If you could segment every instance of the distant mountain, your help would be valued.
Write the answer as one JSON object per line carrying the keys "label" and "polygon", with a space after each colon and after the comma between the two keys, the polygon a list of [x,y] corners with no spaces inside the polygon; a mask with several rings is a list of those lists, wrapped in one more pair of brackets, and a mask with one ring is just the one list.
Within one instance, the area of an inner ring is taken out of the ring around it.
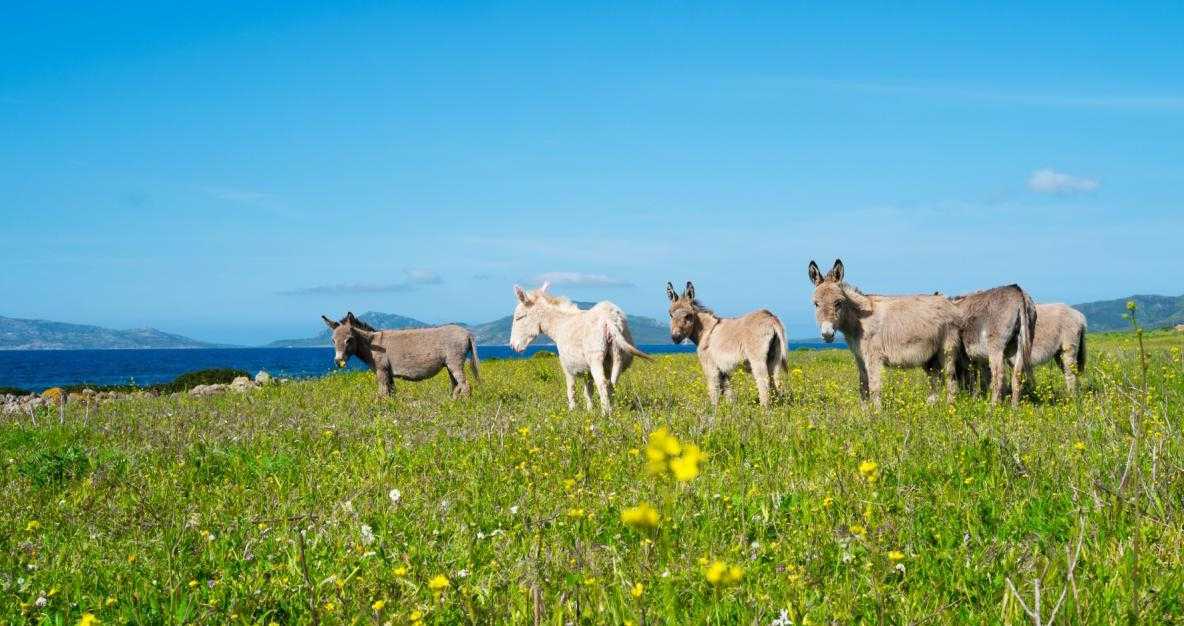
{"label": "distant mountain", "polygon": [[[400,315],[370,311],[360,314],[358,318],[376,328],[383,329],[399,329],[428,327],[433,325],[422,321]],[[331,331],[322,323],[321,330],[316,336],[302,339],[286,339],[274,341],[268,344],[267,347],[319,347],[332,345],[331,340]]]}
{"label": "distant mountain", "polygon": [[1184,296],[1136,295],[1131,297],[1073,305],[1086,316],[1088,325],[1090,331],[1130,330],[1130,322],[1122,317],[1127,313],[1126,304],[1129,300],[1134,300],[1138,308],[1138,319],[1141,326],[1148,329],[1169,327],[1184,323]]}
{"label": "distant mountain", "polygon": [[94,326],[39,320],[0,317],[0,349],[9,350],[105,349],[184,348],[212,348],[229,346],[204,342],[150,328],[123,330],[115,330]]}
{"label": "distant mountain", "polygon": [[[628,315],[627,319],[635,344],[663,344],[670,341],[669,326],[654,319],[647,317]],[[492,321],[478,324],[459,324],[473,331],[479,345],[505,345],[509,343],[512,321],[512,316],[506,316]],[[357,317],[377,328],[393,329],[429,327],[434,325],[408,317],[377,312],[366,312]],[[325,328],[317,336],[304,339],[281,340],[268,344],[269,347],[315,347],[331,345],[329,329]],[[540,336],[534,343],[538,345],[548,345],[553,343],[548,338]],[[575,302],[581,308],[590,308],[595,303],[583,302]]]}

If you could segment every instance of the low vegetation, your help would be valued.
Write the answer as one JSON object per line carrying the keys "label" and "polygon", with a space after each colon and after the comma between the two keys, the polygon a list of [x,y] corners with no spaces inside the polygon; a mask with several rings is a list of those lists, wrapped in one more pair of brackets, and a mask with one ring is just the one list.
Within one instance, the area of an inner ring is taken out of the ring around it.
{"label": "low vegetation", "polygon": [[681,354],[636,364],[622,380],[612,416],[567,411],[559,364],[548,358],[486,362],[472,399],[452,402],[445,379],[397,384],[394,399],[379,401],[370,374],[349,372],[237,394],[128,399],[85,412],[68,406],[64,422],[17,417],[0,430],[0,621],[67,624],[96,618],[104,623],[304,624],[601,623],[627,624],[1036,623],[1172,622],[1184,615],[1184,476],[1181,428],[1184,386],[1179,337],[1166,334],[1144,337],[1145,358],[1134,335],[1089,337],[1090,358],[1080,399],[1066,395],[1059,372],[1043,367],[1025,403],[1016,411],[962,396],[952,406],[926,404],[927,384],[919,372],[889,374],[882,414],[872,414],[859,403],[855,369],[847,351],[792,352],[787,392],[767,411],[759,409],[752,379],[740,376],[737,403],[711,412],[695,357]]}

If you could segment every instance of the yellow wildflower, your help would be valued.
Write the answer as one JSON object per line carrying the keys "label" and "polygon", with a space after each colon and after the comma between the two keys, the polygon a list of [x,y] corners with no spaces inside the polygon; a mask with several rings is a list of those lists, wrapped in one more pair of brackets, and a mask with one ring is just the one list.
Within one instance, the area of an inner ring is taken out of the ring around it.
{"label": "yellow wildflower", "polygon": [[639,598],[643,595],[644,591],[644,585],[638,581],[632,588],[630,592],[634,598]]}
{"label": "yellow wildflower", "polygon": [[862,537],[866,535],[866,529],[862,525],[857,524],[849,526],[849,532],[853,535],[857,536]]}
{"label": "yellow wildflower", "polygon": [[572,508],[567,511],[568,517],[577,519],[585,517],[586,514],[583,508]]}
{"label": "yellow wildflower", "polygon": [[90,626],[101,623],[101,622],[93,613],[85,612],[81,617],[78,623],[78,626]]}
{"label": "yellow wildflower", "polygon": [[698,476],[700,472],[699,464],[705,456],[696,445],[691,444],[686,446],[682,455],[672,459],[670,462],[670,468],[676,479],[682,482],[687,482],[692,480]]}
{"label": "yellow wildflower", "polygon": [[450,587],[450,580],[445,576],[441,574],[435,576],[429,581],[428,585],[431,590],[438,593],[441,593],[445,590]]}
{"label": "yellow wildflower", "polygon": [[189,581],[188,586],[191,588],[195,588],[197,587],[199,583],[196,579],[193,579]]}
{"label": "yellow wildflower", "polygon": [[393,570],[393,574],[397,577],[404,577],[407,573],[407,567],[400,565]]}
{"label": "yellow wildflower", "polygon": [[889,560],[895,563],[900,561],[904,559],[905,557],[904,553],[898,550],[892,550],[887,555]]}
{"label": "yellow wildflower", "polygon": [[876,462],[869,460],[864,460],[859,465],[858,469],[860,474],[870,483],[874,483],[878,477],[878,465]]}
{"label": "yellow wildflower", "polygon": [[26,532],[31,532],[37,530],[40,526],[39,521],[35,520],[30,520],[26,526]]}
{"label": "yellow wildflower", "polygon": [[1082,441],[1077,441],[1074,445],[1074,449],[1080,452],[1080,451],[1084,451],[1086,448],[1086,444]]}
{"label": "yellow wildflower", "polygon": [[385,600],[381,599],[372,602],[371,608],[376,612],[381,611],[385,606]]}
{"label": "yellow wildflower", "polygon": [[656,527],[660,521],[660,517],[657,511],[647,503],[643,502],[636,506],[624,509],[621,513],[621,518],[622,522],[632,527],[639,529],[650,529]]}
{"label": "yellow wildflower", "polygon": [[736,565],[729,565],[721,561],[717,560],[710,563],[705,569],[704,575],[708,582],[714,586],[718,587],[735,584],[742,580],[744,572],[740,566]]}

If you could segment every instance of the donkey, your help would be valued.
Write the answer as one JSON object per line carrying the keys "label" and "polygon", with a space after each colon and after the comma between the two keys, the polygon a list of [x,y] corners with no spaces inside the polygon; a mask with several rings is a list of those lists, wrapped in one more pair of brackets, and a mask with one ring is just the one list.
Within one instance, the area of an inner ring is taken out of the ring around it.
{"label": "donkey", "polygon": [[471,393],[464,369],[465,356],[470,356],[474,380],[480,382],[477,348],[474,336],[462,326],[450,325],[429,328],[398,330],[376,330],[349,312],[341,321],[335,321],[322,315],[322,319],[331,330],[337,366],[344,367],[350,355],[358,357],[376,374],[380,396],[387,397],[393,393],[393,378],[415,381],[431,378],[442,369],[447,368],[453,399]]}
{"label": "donkey", "polygon": [[582,386],[585,406],[591,411],[592,401],[588,375],[596,386],[602,412],[607,415],[611,410],[611,393],[622,372],[628,368],[634,356],[650,360],[651,357],[634,346],[624,312],[612,302],[602,301],[588,310],[581,310],[570,300],[545,293],[550,283],[544,282],[540,288],[530,292],[517,285],[513,288],[518,301],[513,314],[510,345],[515,351],[522,352],[532,340],[542,332],[555,342],[565,378],[569,410],[575,410],[575,385],[577,376],[584,377]]}
{"label": "donkey", "polygon": [[739,367],[751,372],[756,382],[760,404],[767,407],[770,400],[770,388],[780,391],[782,384],[782,375],[787,369],[785,330],[779,319],[770,311],[762,309],[737,318],[722,318],[696,300],[693,284],[689,280],[682,295],[677,294],[672,284],[668,282],[665,290],[670,301],[671,339],[676,345],[689,338],[696,346],[697,353],[708,387],[709,398],[713,407],[718,405],[721,387],[729,403],[735,399],[730,379],[732,371]]}
{"label": "donkey", "polygon": [[945,297],[928,295],[905,295],[893,296],[865,294],[844,281],[844,265],[837,258],[831,270],[824,277],[813,260],[808,267],[809,278],[815,287],[812,298],[822,338],[828,343],[834,340],[835,331],[841,331],[855,359],[859,371],[861,397],[865,400],[870,396],[877,411],[881,408],[880,392],[883,367],[924,367],[929,374],[931,386],[930,402],[935,401],[940,387],[939,375],[944,374],[948,402],[953,402],[957,389],[957,362],[961,341],[960,333],[961,315],[957,307]]}
{"label": "donkey", "polygon": [[1052,360],[1062,369],[1067,390],[1071,395],[1077,392],[1077,375],[1084,371],[1086,364],[1086,351],[1085,336],[1087,329],[1086,318],[1081,312],[1063,303],[1036,304],[1036,321],[1029,366],[1034,367]]}
{"label": "donkey", "polygon": [[987,364],[990,371],[990,397],[992,405],[998,403],[1002,397],[1005,361],[1011,357],[1014,361],[1011,385],[1011,404],[1017,407],[1021,390],[1020,385],[1023,375],[1030,370],[1033,338],[1038,317],[1035,305],[1029,295],[1017,285],[1013,284],[953,297],[949,300],[962,312],[963,324],[961,334],[963,352],[972,364]]}

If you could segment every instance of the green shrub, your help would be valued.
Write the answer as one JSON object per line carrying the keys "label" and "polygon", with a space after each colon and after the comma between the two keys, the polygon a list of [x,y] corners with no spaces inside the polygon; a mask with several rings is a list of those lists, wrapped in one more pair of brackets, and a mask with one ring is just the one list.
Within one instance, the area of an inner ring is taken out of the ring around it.
{"label": "green shrub", "polygon": [[30,391],[14,387],[0,386],[0,395],[4,395],[8,394],[15,395],[28,395]]}
{"label": "green shrub", "polygon": [[249,377],[248,373],[241,370],[226,368],[215,368],[186,373],[179,376],[171,382],[150,387],[163,393],[185,392],[199,385],[220,384],[228,384],[238,377]]}

